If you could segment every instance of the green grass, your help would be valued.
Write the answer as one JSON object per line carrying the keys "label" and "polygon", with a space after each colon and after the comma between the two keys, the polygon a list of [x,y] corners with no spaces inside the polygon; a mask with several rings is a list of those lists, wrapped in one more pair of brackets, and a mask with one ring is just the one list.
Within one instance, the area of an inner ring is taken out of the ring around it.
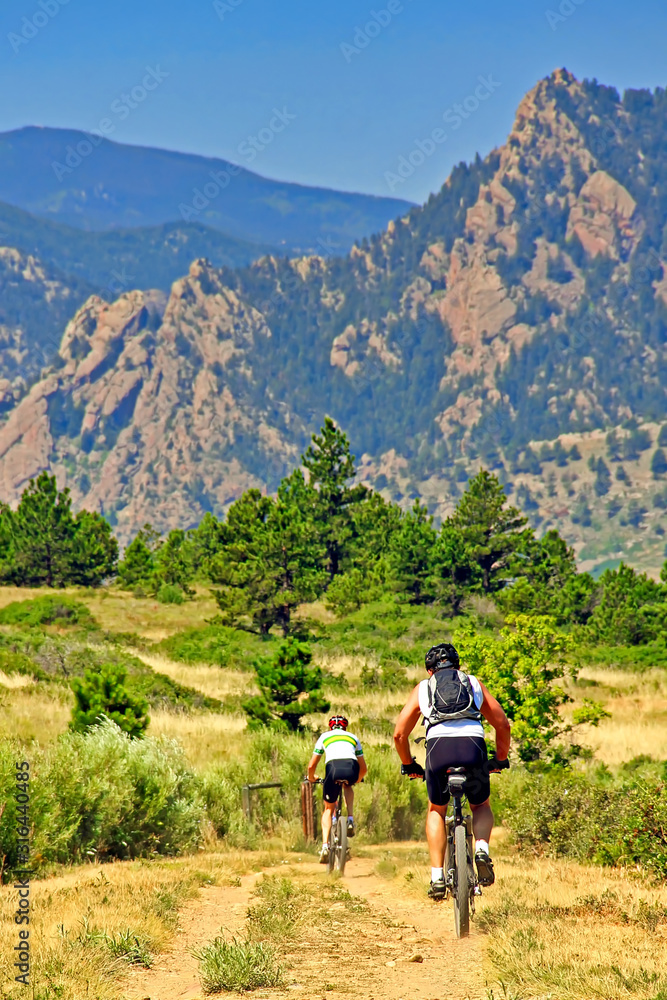
{"label": "green grass", "polygon": [[228,942],[219,937],[212,942],[193,953],[199,964],[199,972],[204,992],[208,994],[236,991],[247,991],[263,988],[280,987],[285,984],[284,970],[277,960],[275,951],[271,946],[263,942],[254,942],[235,938]]}

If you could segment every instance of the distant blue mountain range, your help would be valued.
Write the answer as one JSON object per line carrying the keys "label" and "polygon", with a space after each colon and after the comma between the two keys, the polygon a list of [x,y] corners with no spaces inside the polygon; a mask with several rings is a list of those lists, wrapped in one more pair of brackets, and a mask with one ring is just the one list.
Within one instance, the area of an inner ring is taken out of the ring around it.
{"label": "distant blue mountain range", "polygon": [[[356,240],[385,229],[390,220],[405,214],[412,206],[403,200],[342,192],[271,180],[224,160],[151,148],[125,145],[79,131],[34,127],[0,134],[0,200],[43,219],[90,232],[158,227],[174,223],[197,226],[199,234],[214,229],[232,241],[258,245],[258,256],[268,245],[284,253],[319,252],[328,255],[346,252]],[[192,257],[199,255],[196,238],[192,244]],[[247,246],[240,252],[240,258],[247,258]]]}

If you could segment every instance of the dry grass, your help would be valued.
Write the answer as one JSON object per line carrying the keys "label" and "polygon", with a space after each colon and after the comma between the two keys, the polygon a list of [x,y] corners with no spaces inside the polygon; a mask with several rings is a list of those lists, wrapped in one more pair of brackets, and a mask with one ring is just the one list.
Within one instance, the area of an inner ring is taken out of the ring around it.
{"label": "dry grass", "polygon": [[[197,894],[198,885],[230,882],[238,872],[240,857],[232,856],[229,861],[217,855],[201,855],[174,861],[121,863],[103,866],[82,866],[54,879],[33,882],[31,889],[30,947],[34,996],[44,1000],[61,997],[71,1000],[117,1000],[130,969],[146,965],[170,942],[176,929],[179,908],[187,898]],[[13,949],[18,940],[13,914],[16,906],[16,889],[3,886],[0,890],[0,970],[4,983],[3,996],[24,996],[18,984],[13,984]]]}
{"label": "dry grass", "polygon": [[[168,676],[176,682],[200,691],[206,695],[224,701],[230,697],[241,696],[246,697],[258,693],[252,674],[204,664],[186,664],[174,661],[164,656],[142,652],[139,657],[154,670]],[[133,655],[137,655],[134,650],[127,650]]]}
{"label": "dry grass", "polygon": [[51,741],[66,730],[71,717],[72,695],[67,689],[38,685],[18,686],[7,690],[2,696],[0,704],[4,710],[0,714],[0,737],[12,737],[20,739],[25,745],[35,739],[43,744]]}
{"label": "dry grass", "polygon": [[[667,980],[667,888],[646,884],[617,872],[561,863],[497,855],[500,878],[495,887],[484,894],[479,923],[488,930],[487,965],[492,977],[508,985],[514,995],[530,1000],[552,997],[561,1000],[618,1000],[631,997],[646,1000],[666,996]],[[504,996],[498,989],[496,997]]]}
{"label": "dry grass", "polygon": [[585,696],[600,701],[611,714],[611,718],[603,720],[597,728],[586,726],[580,730],[581,741],[593,748],[596,758],[610,765],[618,765],[642,753],[660,759],[667,759],[667,671],[654,668],[640,675],[620,670],[587,667],[581,670],[579,676],[587,685],[570,686],[570,692],[577,702]]}
{"label": "dry grass", "polygon": [[17,674],[9,675],[0,670],[0,684],[3,688],[15,690],[22,688],[34,686],[37,683],[33,677]]}
{"label": "dry grass", "polygon": [[[164,605],[151,598],[134,598],[129,593],[105,587],[99,589],[67,588],[57,592],[75,598],[87,606],[102,628],[109,631],[133,632],[151,641],[158,641],[180,630],[203,625],[218,612],[217,606],[207,587],[198,587],[195,599],[180,605]],[[22,601],[46,595],[53,596],[54,591],[47,588],[0,587],[0,609],[15,601]]]}
{"label": "dry grass", "polygon": [[201,769],[243,756],[246,728],[246,717],[214,713],[178,714],[159,710],[152,713],[148,733],[153,736],[164,735],[178,739],[184,748],[188,758],[195,769]]}

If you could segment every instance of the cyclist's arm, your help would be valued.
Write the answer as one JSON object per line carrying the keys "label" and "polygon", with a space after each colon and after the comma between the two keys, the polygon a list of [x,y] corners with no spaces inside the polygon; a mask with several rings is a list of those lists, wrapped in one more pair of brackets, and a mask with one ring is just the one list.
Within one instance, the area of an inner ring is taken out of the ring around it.
{"label": "cyclist's arm", "polygon": [[322,757],[322,755],[314,752],[309,763],[307,771],[309,781],[313,782],[316,778],[316,774],[315,774],[318,764]]}
{"label": "cyclist's arm", "polygon": [[496,735],[496,756],[499,761],[507,758],[510,746],[511,736],[510,724],[504,711],[498,702],[490,693],[483,683],[479,682],[484,696],[484,700],[480,710],[487,722],[494,728]]}
{"label": "cyclist's arm", "polygon": [[359,774],[359,781],[363,780],[367,773],[368,769],[363,754],[356,757],[359,764],[360,769]]}
{"label": "cyclist's arm", "polygon": [[394,735],[394,741],[397,752],[403,764],[408,765],[412,763],[412,755],[410,751],[409,737],[419,718],[420,712],[418,693],[419,684],[414,689],[399,716],[395,726]]}

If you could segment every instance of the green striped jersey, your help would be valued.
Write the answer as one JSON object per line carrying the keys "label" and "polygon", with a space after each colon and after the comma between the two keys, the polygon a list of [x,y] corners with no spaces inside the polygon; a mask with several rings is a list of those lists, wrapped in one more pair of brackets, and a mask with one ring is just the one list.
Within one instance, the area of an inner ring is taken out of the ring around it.
{"label": "green striped jersey", "polygon": [[354,735],[340,728],[336,728],[322,734],[318,739],[314,748],[314,754],[325,755],[325,761],[345,759],[352,759],[363,755],[362,745]]}

